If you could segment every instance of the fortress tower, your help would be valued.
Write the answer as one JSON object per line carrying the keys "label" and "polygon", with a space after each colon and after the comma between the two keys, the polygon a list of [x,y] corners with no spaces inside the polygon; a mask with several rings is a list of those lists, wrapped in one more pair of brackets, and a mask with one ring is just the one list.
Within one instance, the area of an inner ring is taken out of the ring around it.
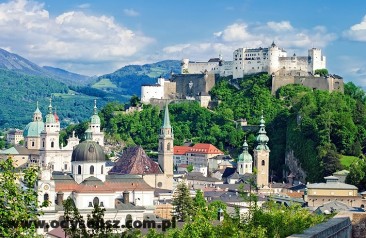
{"label": "fortress tower", "polygon": [[321,49],[313,48],[308,50],[308,71],[314,74],[316,69],[322,69],[326,68],[326,57],[322,55]]}

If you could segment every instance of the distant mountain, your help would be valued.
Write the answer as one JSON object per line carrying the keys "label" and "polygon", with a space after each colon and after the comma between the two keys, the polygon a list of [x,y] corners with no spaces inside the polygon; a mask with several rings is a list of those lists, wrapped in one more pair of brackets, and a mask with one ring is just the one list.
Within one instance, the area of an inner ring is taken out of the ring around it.
{"label": "distant mountain", "polygon": [[60,79],[63,79],[63,82],[67,84],[73,85],[74,84],[82,85],[86,85],[93,82],[97,80],[97,77],[91,77],[74,73],[67,71],[63,69],[53,67],[49,66],[44,66],[41,68],[47,72],[52,75],[55,76]]}
{"label": "distant mountain", "polygon": [[176,73],[180,73],[180,60],[164,60],[156,63],[141,65],[129,65],[121,68],[113,73],[104,75],[99,77],[96,83],[92,84],[92,87],[105,91],[112,92],[124,95],[127,98],[134,94],[140,96],[141,90],[141,85],[146,84],[152,84],[156,82],[158,77],[163,76],[161,77],[169,78],[171,72]]}
{"label": "distant mountain", "polygon": [[27,123],[31,121],[36,102],[39,101],[41,110],[45,116],[49,97],[52,95],[54,105],[61,120],[62,126],[66,126],[67,124],[80,122],[85,120],[91,115],[93,106],[93,100],[98,99],[98,107],[104,106],[107,102],[114,101],[124,102],[128,101],[133,94],[140,95],[140,89],[142,84],[151,83],[155,83],[158,76],[168,77],[171,72],[180,73],[180,61],[170,60],[163,61],[151,64],[126,66],[118,70],[113,73],[93,78],[69,72],[65,70],[48,66],[42,67],[16,54],[0,49],[0,129],[5,128],[14,127],[23,128]]}
{"label": "distant mountain", "polygon": [[77,74],[69,72],[65,70],[48,66],[41,67],[34,63],[16,54],[12,53],[0,48],[0,69],[3,69],[25,74],[44,77],[49,77],[64,83],[68,85],[85,85],[89,83],[93,82],[94,79],[87,76]]}

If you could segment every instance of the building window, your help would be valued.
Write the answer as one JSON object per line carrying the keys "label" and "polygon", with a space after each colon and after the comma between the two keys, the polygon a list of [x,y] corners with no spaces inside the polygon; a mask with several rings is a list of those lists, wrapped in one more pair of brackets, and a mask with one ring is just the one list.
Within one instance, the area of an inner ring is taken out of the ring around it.
{"label": "building window", "polygon": [[94,165],[90,166],[90,174],[94,174],[94,166],[92,166]]}
{"label": "building window", "polygon": [[99,198],[97,197],[96,196],[93,200],[93,204],[94,206],[98,205],[99,207]]}
{"label": "building window", "polygon": [[171,149],[171,144],[169,142],[167,145],[167,150],[170,151]]}
{"label": "building window", "polygon": [[52,140],[51,144],[51,148],[54,148],[54,142]]}
{"label": "building window", "polygon": [[78,165],[78,174],[81,174],[81,165]]}
{"label": "building window", "polygon": [[67,164],[64,164],[64,170],[67,170]]}
{"label": "building window", "polygon": [[49,195],[50,194],[46,193],[44,195],[44,202],[50,201],[49,200]]}
{"label": "building window", "polygon": [[102,164],[101,169],[101,174],[103,174],[104,170],[103,172],[104,169]]}
{"label": "building window", "polygon": [[36,146],[35,145],[34,141],[32,141],[32,147]]}
{"label": "building window", "polygon": [[262,160],[261,163],[262,166],[266,165],[265,164],[265,160]]}
{"label": "building window", "polygon": [[43,138],[42,142],[42,146],[44,149],[45,145],[45,142]]}

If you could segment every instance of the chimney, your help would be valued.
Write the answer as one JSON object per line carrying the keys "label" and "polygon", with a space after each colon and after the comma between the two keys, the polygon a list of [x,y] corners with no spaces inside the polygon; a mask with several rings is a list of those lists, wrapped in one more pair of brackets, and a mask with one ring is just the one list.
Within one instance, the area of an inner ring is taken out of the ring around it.
{"label": "chimney", "polygon": [[129,192],[128,191],[124,191],[123,194],[123,203],[125,204],[129,204],[130,200],[129,202]]}
{"label": "chimney", "polygon": [[64,193],[60,191],[57,193],[57,205],[62,205]]}

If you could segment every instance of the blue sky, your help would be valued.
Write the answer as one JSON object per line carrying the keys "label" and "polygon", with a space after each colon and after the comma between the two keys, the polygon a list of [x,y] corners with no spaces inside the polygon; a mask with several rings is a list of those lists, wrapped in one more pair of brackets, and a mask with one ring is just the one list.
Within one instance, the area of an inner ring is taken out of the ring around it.
{"label": "blue sky", "polygon": [[353,0],[347,2],[326,0],[322,1],[311,0],[303,1],[278,0],[274,1],[254,0],[186,0],[182,1],[164,0],[106,0],[100,1],[56,0],[39,0],[35,1],[21,0],[0,1],[0,47],[27,58],[41,65],[48,65],[88,75],[110,73],[125,65],[149,63],[167,59],[177,59],[188,58],[192,60],[205,61],[212,57],[217,57],[221,51],[225,60],[231,60],[233,51],[240,47],[267,47],[273,40],[290,54],[306,55],[308,48],[314,47],[321,48],[327,58],[327,67],[331,73],[340,74],[347,81],[353,81],[366,89],[366,2]]}

